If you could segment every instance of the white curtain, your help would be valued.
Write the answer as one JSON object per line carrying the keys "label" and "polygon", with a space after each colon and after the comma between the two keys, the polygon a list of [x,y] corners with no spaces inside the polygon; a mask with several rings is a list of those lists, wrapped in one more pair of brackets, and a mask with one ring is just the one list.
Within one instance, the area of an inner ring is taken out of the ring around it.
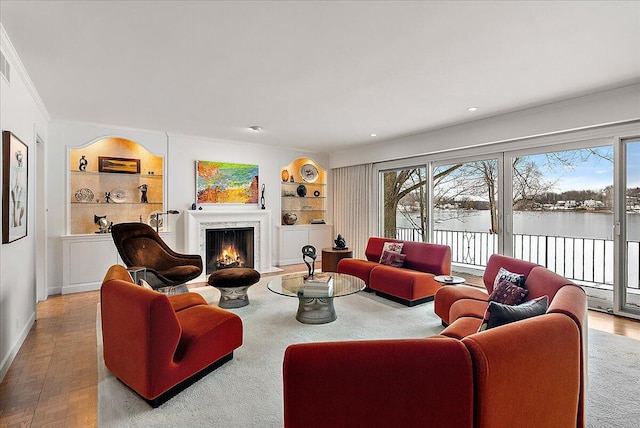
{"label": "white curtain", "polygon": [[340,234],[345,238],[347,245],[354,253],[354,258],[364,258],[364,252],[367,242],[373,231],[373,221],[376,217],[372,211],[373,207],[373,197],[372,193],[373,183],[373,164],[366,164],[332,169],[333,185],[333,214],[335,235]]}

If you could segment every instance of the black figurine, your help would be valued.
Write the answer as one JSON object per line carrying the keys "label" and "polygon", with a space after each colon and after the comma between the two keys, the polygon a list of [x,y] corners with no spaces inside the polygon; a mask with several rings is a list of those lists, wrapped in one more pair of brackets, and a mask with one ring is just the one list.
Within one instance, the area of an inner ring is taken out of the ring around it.
{"label": "black figurine", "polygon": [[111,199],[110,194],[110,192],[105,192],[105,203],[110,203]]}
{"label": "black figurine", "polygon": [[[315,247],[311,245],[306,245],[302,247],[303,261],[307,265],[308,271],[308,276],[304,279],[313,279],[314,277],[315,265],[315,261],[317,256]],[[311,258],[312,260],[310,264],[307,260],[307,257]]]}
{"label": "black figurine", "polygon": [[139,186],[138,187],[138,188],[141,192],[141,203],[148,203],[147,193],[148,189],[148,185],[147,184],[143,184]]}
{"label": "black figurine", "polygon": [[262,184],[261,189],[261,199],[260,197],[261,205],[261,209],[264,210],[265,208],[265,195],[264,197],[265,189],[265,184]]}
{"label": "black figurine", "polygon": [[336,239],[334,241],[335,245],[333,247],[334,250],[345,250],[349,247],[346,246],[346,240],[341,236],[343,235],[338,234]]}
{"label": "black figurine", "polygon": [[79,171],[86,171],[86,169],[88,162],[86,159],[85,155],[82,155],[80,160],[79,161]]}

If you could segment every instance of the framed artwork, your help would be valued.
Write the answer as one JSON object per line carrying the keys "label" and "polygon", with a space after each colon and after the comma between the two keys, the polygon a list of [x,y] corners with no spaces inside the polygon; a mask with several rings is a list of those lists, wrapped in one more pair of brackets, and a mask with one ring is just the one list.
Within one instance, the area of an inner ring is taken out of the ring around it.
{"label": "framed artwork", "polygon": [[219,203],[238,204],[257,204],[259,199],[258,182],[258,165],[208,161],[196,161],[196,192],[197,204],[215,204]]}
{"label": "framed artwork", "polygon": [[9,131],[2,131],[3,172],[2,177],[2,243],[9,243],[27,236],[28,182],[28,146]]}
{"label": "framed artwork", "polygon": [[98,172],[115,173],[119,173],[140,174],[140,159],[122,158],[114,157],[110,157],[98,156]]}

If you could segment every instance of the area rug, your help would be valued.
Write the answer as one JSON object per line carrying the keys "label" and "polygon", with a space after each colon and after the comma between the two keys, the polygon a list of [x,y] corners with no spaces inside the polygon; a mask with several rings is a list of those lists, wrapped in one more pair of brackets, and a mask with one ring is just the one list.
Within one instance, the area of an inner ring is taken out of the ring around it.
{"label": "area rug", "polygon": [[[442,329],[439,318],[433,314],[433,302],[410,308],[368,293],[360,293],[335,299],[338,320],[322,325],[305,325],[296,321],[297,299],[273,294],[265,287],[269,278],[263,278],[260,282],[249,289],[250,306],[231,310],[242,318],[244,330],[244,344],[233,353],[235,358],[156,409],[152,408],[115,378],[105,367],[102,358],[100,330],[98,322],[98,426],[103,427],[136,427],[201,426],[237,428],[266,427],[279,427],[283,426],[282,375],[282,362],[285,349],[289,344],[320,341],[427,337],[439,333]],[[588,414],[590,427],[623,427],[637,422],[639,416],[635,400],[640,394],[639,371],[634,367],[640,356],[640,343],[630,339],[590,330],[590,353]],[[208,302],[216,304],[220,292],[210,286],[193,290],[203,295]]]}

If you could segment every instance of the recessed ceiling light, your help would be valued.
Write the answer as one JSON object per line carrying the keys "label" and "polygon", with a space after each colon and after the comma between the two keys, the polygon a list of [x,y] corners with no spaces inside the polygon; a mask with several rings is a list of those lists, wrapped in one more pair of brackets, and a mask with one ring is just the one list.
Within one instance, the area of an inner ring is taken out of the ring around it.
{"label": "recessed ceiling light", "polygon": [[251,126],[248,128],[254,132],[260,132],[264,129],[260,126]]}
{"label": "recessed ceiling light", "polygon": [[478,108],[476,107],[471,107],[467,108],[467,111],[472,112],[474,112],[478,110]]}
{"label": "recessed ceiling light", "polygon": [[375,137],[378,135],[376,133],[372,133],[371,132],[370,137]]}

